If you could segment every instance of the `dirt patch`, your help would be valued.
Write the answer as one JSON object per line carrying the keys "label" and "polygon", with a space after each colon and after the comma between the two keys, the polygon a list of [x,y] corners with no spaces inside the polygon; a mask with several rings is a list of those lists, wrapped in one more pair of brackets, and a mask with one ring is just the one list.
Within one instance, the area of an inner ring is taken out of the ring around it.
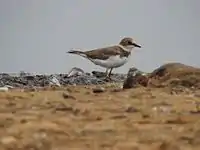
{"label": "dirt patch", "polygon": [[117,150],[122,149],[129,150],[187,150],[191,149],[196,150],[200,148],[200,134],[199,112],[196,106],[200,98],[195,96],[195,93],[176,95],[170,94],[165,88],[150,88],[140,87],[132,89],[112,91],[122,85],[104,85],[105,92],[96,93],[92,92],[95,86],[70,86],[58,89],[50,89],[25,92],[15,91],[0,93],[0,99],[1,103],[0,108],[0,150],[59,150],[74,149],[79,150],[110,149]]}

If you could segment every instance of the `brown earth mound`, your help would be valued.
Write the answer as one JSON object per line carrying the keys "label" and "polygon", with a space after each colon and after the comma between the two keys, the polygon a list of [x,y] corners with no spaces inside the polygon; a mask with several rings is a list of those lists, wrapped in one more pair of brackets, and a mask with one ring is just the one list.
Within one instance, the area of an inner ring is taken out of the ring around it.
{"label": "brown earth mound", "polygon": [[197,68],[179,63],[167,63],[169,64],[165,64],[153,71],[149,76],[149,84],[152,85],[174,86],[181,85],[179,86],[198,88],[199,90],[200,86],[200,68]]}

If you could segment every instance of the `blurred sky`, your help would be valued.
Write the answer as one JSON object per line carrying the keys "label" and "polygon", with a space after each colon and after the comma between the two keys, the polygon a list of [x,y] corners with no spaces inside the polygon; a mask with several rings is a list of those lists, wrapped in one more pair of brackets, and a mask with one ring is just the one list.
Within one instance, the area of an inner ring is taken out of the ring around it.
{"label": "blurred sky", "polygon": [[82,1],[64,0],[0,0],[0,72],[18,72],[22,70],[27,72],[48,73],[63,73],[67,72],[73,67],[78,67],[88,71],[97,70],[104,71],[105,69],[95,65],[84,58],[74,55],[66,54],[66,52],[72,48],[80,48],[84,50],[108,46],[118,43],[123,37],[128,36],[133,37],[137,42],[143,46],[142,50],[136,49],[132,55],[131,60],[125,65],[113,71],[116,72],[127,72],[129,68],[133,66],[145,71],[150,71],[166,62],[176,61],[200,67],[200,40],[200,1],[198,0],[123,0],[86,0]]}

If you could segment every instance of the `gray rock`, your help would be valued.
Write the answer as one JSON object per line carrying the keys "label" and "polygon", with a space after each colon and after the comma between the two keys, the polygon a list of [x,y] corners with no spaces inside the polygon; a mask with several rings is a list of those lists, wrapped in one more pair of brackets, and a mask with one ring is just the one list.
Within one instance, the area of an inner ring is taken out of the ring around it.
{"label": "gray rock", "polygon": [[93,93],[100,93],[105,92],[105,88],[101,87],[97,87],[93,89]]}
{"label": "gray rock", "polygon": [[123,85],[123,89],[127,89],[137,87],[139,85],[145,86],[146,87],[148,83],[148,79],[147,74],[141,71],[134,67],[132,68],[130,68],[127,74],[127,78],[124,81]]}
{"label": "gray rock", "polygon": [[60,87],[61,85],[59,81],[55,75],[51,75],[49,78],[49,84],[51,85],[55,85]]}
{"label": "gray rock", "polygon": [[76,98],[68,93],[69,92],[64,92],[62,95],[64,99],[71,99],[76,100]]}
{"label": "gray rock", "polygon": [[84,71],[82,69],[75,67],[73,68],[72,68],[69,72],[67,77],[78,76],[80,76],[84,74]]}
{"label": "gray rock", "polygon": [[143,75],[144,75],[144,76],[148,74],[146,73],[141,71],[134,67],[130,68],[127,74],[128,78],[130,76]]}

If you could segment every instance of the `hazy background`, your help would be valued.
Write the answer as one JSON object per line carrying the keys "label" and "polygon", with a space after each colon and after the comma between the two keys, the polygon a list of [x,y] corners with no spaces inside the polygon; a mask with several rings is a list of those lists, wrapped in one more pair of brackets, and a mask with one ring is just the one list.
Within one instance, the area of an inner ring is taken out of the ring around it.
{"label": "hazy background", "polygon": [[168,61],[176,61],[200,67],[200,8],[200,0],[107,0],[55,0],[0,0],[0,72],[18,72],[22,70],[29,72],[48,73],[62,73],[67,72],[73,67],[79,67],[87,71],[96,69],[101,70],[106,70],[94,65],[89,61],[78,56],[68,54],[64,53],[71,48],[81,48],[84,50],[112,45],[118,43],[123,37],[128,36],[133,37],[143,48],[134,52],[130,61],[122,67],[115,70],[114,72],[127,72],[130,67],[134,66],[144,71],[149,71]]}

